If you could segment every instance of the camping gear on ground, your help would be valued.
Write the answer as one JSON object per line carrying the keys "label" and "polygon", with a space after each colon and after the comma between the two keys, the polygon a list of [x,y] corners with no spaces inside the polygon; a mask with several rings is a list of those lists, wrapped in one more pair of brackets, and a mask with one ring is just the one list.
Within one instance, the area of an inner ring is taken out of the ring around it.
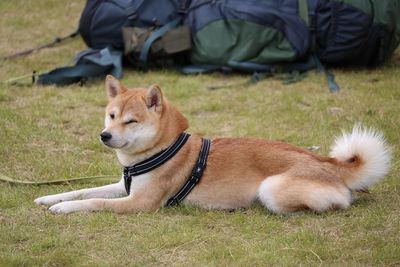
{"label": "camping gear on ground", "polygon": [[77,55],[72,64],[75,66],[67,66],[55,69],[47,73],[39,75],[37,83],[41,85],[49,85],[53,84],[62,85],[66,85],[76,83],[83,83],[90,79],[94,79],[97,77],[104,77],[108,74],[112,74],[116,77],[122,77],[122,53],[115,50],[111,51],[107,48],[103,49],[90,49],[82,51]]}
{"label": "camping gear on ground", "polygon": [[326,73],[331,89],[336,90],[332,75],[323,66],[347,66],[352,65],[374,67],[386,62],[400,43],[400,1],[394,0],[211,0],[88,0],[82,14],[79,25],[79,31],[84,41],[89,47],[98,51],[105,48],[123,53],[124,60],[133,66],[142,69],[161,66],[173,66],[185,73],[199,73],[220,70],[236,70],[254,73],[301,72],[316,68]]}

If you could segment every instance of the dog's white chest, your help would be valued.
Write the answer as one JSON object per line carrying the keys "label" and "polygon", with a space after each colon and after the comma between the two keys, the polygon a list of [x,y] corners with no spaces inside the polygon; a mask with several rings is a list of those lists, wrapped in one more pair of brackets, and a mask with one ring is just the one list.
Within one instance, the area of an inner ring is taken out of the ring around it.
{"label": "dog's white chest", "polygon": [[130,190],[131,194],[142,190],[149,184],[152,178],[152,177],[149,173],[145,173],[147,174],[144,174],[136,176],[132,176],[132,182],[131,180]]}

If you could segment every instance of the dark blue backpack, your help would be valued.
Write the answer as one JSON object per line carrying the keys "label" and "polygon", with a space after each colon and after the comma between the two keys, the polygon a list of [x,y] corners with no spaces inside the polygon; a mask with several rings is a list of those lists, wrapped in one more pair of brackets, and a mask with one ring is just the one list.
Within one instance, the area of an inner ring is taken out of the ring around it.
{"label": "dark blue backpack", "polygon": [[83,39],[89,48],[100,49],[107,47],[118,50],[123,50],[122,28],[127,26],[146,27],[146,28],[153,27],[157,28],[173,20],[178,14],[181,5],[180,0],[88,0],[82,13],[79,25],[79,31]]}
{"label": "dark blue backpack", "polygon": [[134,66],[147,66],[156,58],[149,56],[154,42],[168,32],[181,25],[185,25],[191,30],[192,48],[185,56],[190,65],[181,69],[186,73],[193,73],[219,69],[229,69],[253,72],[302,71],[314,68],[323,69],[323,65],[349,65],[376,66],[386,62],[400,42],[400,1],[394,0],[185,0],[88,0],[80,20],[79,31],[87,45],[93,49],[108,49],[121,51],[121,56],[124,48],[122,29],[128,27],[148,29],[150,33],[141,51],[124,55]]}

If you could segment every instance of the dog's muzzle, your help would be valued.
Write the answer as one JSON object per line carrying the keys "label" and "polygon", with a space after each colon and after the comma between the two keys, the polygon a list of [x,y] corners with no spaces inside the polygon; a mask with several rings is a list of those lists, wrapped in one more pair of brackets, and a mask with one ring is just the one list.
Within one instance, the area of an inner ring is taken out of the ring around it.
{"label": "dog's muzzle", "polygon": [[102,142],[106,142],[110,140],[111,140],[112,136],[110,133],[105,131],[106,132],[102,132],[100,135],[101,140]]}

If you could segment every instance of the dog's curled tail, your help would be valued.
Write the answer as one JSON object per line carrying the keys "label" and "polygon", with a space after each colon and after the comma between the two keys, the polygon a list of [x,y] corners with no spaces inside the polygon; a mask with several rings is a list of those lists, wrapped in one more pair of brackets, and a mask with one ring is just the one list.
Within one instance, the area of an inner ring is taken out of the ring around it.
{"label": "dog's curled tail", "polygon": [[343,177],[344,181],[349,188],[353,190],[365,190],[382,179],[388,172],[390,167],[391,154],[391,150],[386,141],[382,133],[377,132],[372,129],[365,128],[357,124],[350,133],[343,132],[341,136],[336,139],[331,149],[330,156],[341,162],[353,162],[351,169],[351,175],[348,177]]}

